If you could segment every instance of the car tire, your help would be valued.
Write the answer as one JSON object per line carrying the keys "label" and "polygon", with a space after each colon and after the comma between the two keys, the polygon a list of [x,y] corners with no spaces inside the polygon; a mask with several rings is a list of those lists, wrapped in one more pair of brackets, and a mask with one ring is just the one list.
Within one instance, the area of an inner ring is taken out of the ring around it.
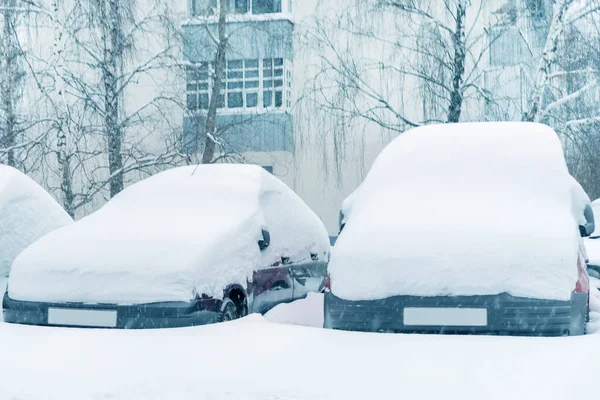
{"label": "car tire", "polygon": [[221,322],[230,321],[234,320],[238,318],[237,310],[235,305],[231,299],[225,298],[223,301],[220,312],[218,317],[218,321]]}

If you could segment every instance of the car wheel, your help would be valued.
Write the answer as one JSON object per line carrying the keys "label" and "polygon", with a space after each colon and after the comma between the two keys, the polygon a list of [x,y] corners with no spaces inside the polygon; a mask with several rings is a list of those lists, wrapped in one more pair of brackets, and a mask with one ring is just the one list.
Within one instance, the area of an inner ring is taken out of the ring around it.
{"label": "car wheel", "polygon": [[236,307],[232,300],[226,297],[223,301],[219,315],[218,320],[219,322],[230,321],[238,318]]}

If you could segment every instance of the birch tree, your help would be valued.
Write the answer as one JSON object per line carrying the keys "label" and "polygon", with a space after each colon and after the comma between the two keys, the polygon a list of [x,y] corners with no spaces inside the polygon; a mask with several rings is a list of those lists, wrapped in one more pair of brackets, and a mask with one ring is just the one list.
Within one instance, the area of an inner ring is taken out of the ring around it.
{"label": "birch tree", "polygon": [[[491,101],[490,93],[481,85],[485,55],[491,40],[483,28],[484,1],[442,0],[433,3],[422,1],[371,0],[353,3],[334,17],[325,16],[316,20],[307,40],[317,43],[322,69],[304,90],[304,98],[310,98],[318,108],[345,121],[358,118],[401,133],[407,128],[429,123],[458,122],[464,118],[466,102]],[[477,114],[466,118],[478,118]],[[437,104],[432,108],[430,102]]]}
{"label": "birch tree", "polygon": [[17,167],[17,161],[16,152],[24,146],[20,142],[23,132],[23,122],[20,118],[19,107],[22,102],[25,73],[23,66],[23,52],[20,45],[17,30],[21,3],[17,0],[1,0],[0,5],[1,24],[0,45],[2,52],[0,59],[0,161],[6,162],[9,166]]}
{"label": "birch tree", "polygon": [[218,106],[218,100],[225,71],[227,44],[227,26],[226,21],[228,0],[219,0],[219,16],[217,28],[219,34],[215,39],[213,36],[214,46],[216,47],[214,64],[213,79],[213,85],[207,114],[205,127],[206,135],[202,158],[202,164],[212,163],[215,157],[215,150],[218,138],[217,116]]}
{"label": "birch tree", "polygon": [[[565,34],[570,28],[577,24],[589,23],[600,12],[600,3],[594,0],[582,2],[574,0],[556,0],[552,7],[552,14],[543,50],[539,61],[532,75],[533,84],[528,102],[529,106],[523,115],[523,121],[531,121],[540,122],[550,113],[568,103],[575,100],[585,93],[596,87],[598,83],[595,74],[588,70],[577,70],[569,71],[560,68],[559,62],[568,46],[564,41]],[[545,96],[553,81],[574,74],[587,75],[588,81],[582,86],[570,93],[567,93],[545,105]],[[561,43],[563,52],[561,53]]]}

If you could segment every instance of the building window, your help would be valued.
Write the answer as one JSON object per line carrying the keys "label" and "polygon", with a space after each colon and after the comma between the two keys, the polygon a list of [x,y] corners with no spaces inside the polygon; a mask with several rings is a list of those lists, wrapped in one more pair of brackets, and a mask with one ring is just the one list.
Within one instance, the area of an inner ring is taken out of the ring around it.
{"label": "building window", "polygon": [[527,6],[531,14],[533,22],[544,21],[546,17],[546,11],[545,7],[544,0],[527,0]]}
{"label": "building window", "polygon": [[278,58],[274,59],[263,59],[263,108],[269,108],[273,107],[278,108],[282,107],[283,103],[283,93],[284,87],[283,83],[284,79],[284,63],[282,58]]}
{"label": "building window", "polygon": [[[227,12],[234,14],[246,14],[250,13],[255,14],[261,14],[282,13],[282,0],[227,0]],[[190,3],[190,12],[192,16],[209,16],[216,15],[220,3],[219,0],[188,0]],[[288,12],[291,12],[291,8],[292,0],[288,0]]]}
{"label": "building window", "polygon": [[244,14],[249,12],[249,1],[251,0],[228,0],[229,9],[228,11],[232,12],[235,14]]}
{"label": "building window", "polygon": [[262,166],[263,170],[264,169],[271,174],[273,174],[273,166]]}
{"label": "building window", "polygon": [[217,6],[217,0],[190,0],[190,12],[192,16],[208,16],[216,14]]}
{"label": "building window", "polygon": [[252,0],[252,13],[255,14],[281,13],[282,9],[282,0]]}
{"label": "building window", "polygon": [[259,60],[238,60],[236,61],[228,61],[226,69],[227,73],[226,80],[226,85],[227,107],[232,109],[245,107],[250,108],[256,107],[258,103],[259,79]]}
{"label": "building window", "polygon": [[[218,100],[218,108],[234,109],[265,109],[291,107],[291,63],[281,58],[274,59],[252,60],[233,60],[227,61],[221,86],[221,94]],[[186,78],[187,108],[192,111],[208,110],[209,102],[209,96],[212,92],[212,77],[214,72],[213,63],[200,63],[186,68]]]}
{"label": "building window", "polygon": [[191,110],[207,110],[209,106],[209,63],[202,63],[194,66],[186,67],[186,82],[187,104],[187,108]]}

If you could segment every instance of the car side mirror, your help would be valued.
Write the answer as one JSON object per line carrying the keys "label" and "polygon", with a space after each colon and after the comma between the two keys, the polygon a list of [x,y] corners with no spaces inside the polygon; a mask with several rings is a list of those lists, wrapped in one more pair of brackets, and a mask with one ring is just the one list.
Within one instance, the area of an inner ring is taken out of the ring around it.
{"label": "car side mirror", "polygon": [[579,229],[580,231],[581,237],[587,237],[591,236],[595,229],[595,224],[593,223],[587,223],[584,225],[579,225]]}
{"label": "car side mirror", "polygon": [[262,229],[262,239],[258,241],[258,245],[261,251],[262,251],[268,248],[270,244],[270,234],[268,230]]}
{"label": "car side mirror", "polygon": [[580,233],[582,237],[590,237],[595,230],[595,218],[591,207],[589,204],[585,206],[584,215],[586,220],[586,224],[579,226]]}

